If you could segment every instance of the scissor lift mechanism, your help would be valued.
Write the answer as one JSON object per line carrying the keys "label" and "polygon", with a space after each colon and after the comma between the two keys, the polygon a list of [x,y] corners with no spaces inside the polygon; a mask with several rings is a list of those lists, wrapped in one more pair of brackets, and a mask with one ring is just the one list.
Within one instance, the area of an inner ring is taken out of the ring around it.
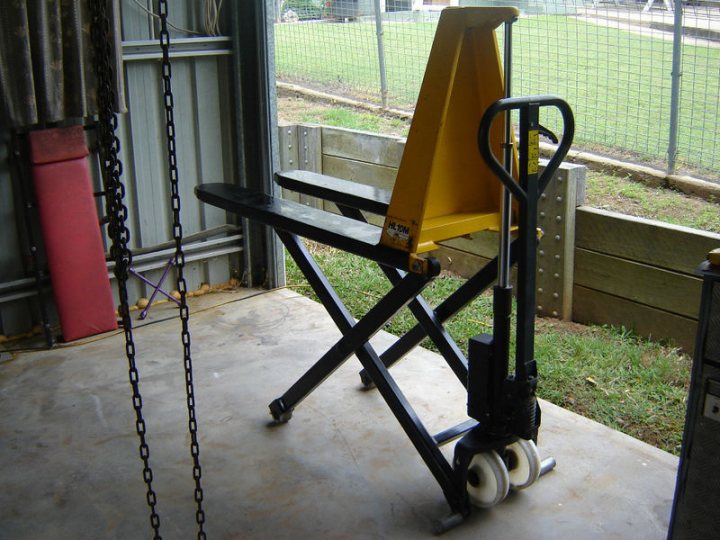
{"label": "scissor lift mechanism", "polygon": [[[512,7],[448,8],[442,12],[395,186],[392,192],[305,171],[278,172],[275,179],[282,187],[336,203],[341,215],[227,184],[202,184],[195,192],[202,201],[274,228],[342,334],[342,338],[281,396],[269,405],[276,423],[288,422],[298,404],[354,353],[361,362],[363,384],[377,388],[439,484],[452,511],[449,517],[439,521],[439,532],[453,526],[470,514],[472,506],[489,507],[502,501],[510,489],[525,489],[554,465],[552,459],[541,462],[536,446],[541,413],[535,395],[537,372],[533,348],[534,333],[537,201],[570,148],[574,130],[572,111],[564,101],[554,96],[509,98],[511,27],[519,12]],[[434,435],[427,431],[389,372],[389,367],[429,336],[468,393],[468,420]],[[300,239],[307,238],[377,262],[394,287],[356,322]],[[433,310],[419,294],[441,272],[440,262],[429,254],[440,241],[488,229],[500,230],[500,250],[497,256]],[[467,359],[442,324],[495,282],[493,335],[480,335],[470,340]],[[563,137],[543,173],[539,173],[540,108],[556,107],[564,121]],[[368,340],[406,305],[418,323],[384,352],[378,354]],[[509,368],[510,321],[512,310],[510,264],[518,263],[516,351],[514,369]],[[505,61],[502,65],[494,29],[505,23]],[[519,134],[516,146],[510,124],[510,111],[519,110]],[[452,464],[444,457],[439,447],[457,439]],[[384,216],[383,228],[367,223],[364,212]],[[517,227],[517,238],[511,242],[512,220]]]}

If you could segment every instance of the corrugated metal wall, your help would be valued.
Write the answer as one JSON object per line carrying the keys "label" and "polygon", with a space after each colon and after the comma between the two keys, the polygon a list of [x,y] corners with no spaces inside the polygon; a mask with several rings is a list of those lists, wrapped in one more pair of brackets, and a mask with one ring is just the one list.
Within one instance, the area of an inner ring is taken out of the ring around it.
{"label": "corrugated metal wall", "polygon": [[[218,231],[227,222],[225,212],[199,203],[192,192],[196,184],[213,181],[235,181],[238,177],[234,138],[235,114],[232,75],[231,41],[229,37],[197,37],[192,34],[172,31],[172,80],[183,230],[186,239],[204,235],[209,241],[188,243],[185,275],[189,291],[204,283],[221,283],[234,276],[241,277],[241,238],[239,229]],[[136,252],[133,265],[152,281],[157,280],[173,251],[168,243],[172,236],[164,120],[164,100],[159,62],[160,49],[156,39],[157,21],[135,2],[122,2],[123,28],[123,51],[128,113],[119,116],[120,158],[123,164],[123,177],[127,190],[126,201],[129,211],[130,247]],[[0,132],[0,310],[0,335],[15,335],[39,323],[39,313],[27,245],[18,182],[11,182],[7,132]],[[170,21],[179,28],[202,30],[201,3],[184,0],[172,3]],[[131,278],[129,294],[131,301],[147,294],[142,282]],[[91,161],[97,191],[101,191],[97,164]],[[56,314],[50,309],[51,321],[56,322]],[[148,8],[154,3],[140,0]],[[89,141],[92,149],[93,137],[89,131]],[[98,208],[101,215],[103,204],[99,200]],[[209,237],[204,231],[217,232]]]}
{"label": "corrugated metal wall", "polygon": [[5,300],[0,306],[0,333],[12,335],[28,330],[32,325],[33,305],[27,301],[28,295],[32,295],[33,291],[19,290],[33,284],[32,280],[25,280],[29,256],[28,250],[23,248],[26,236],[19,212],[21,206],[19,197],[11,182],[10,135],[7,131],[0,131],[0,293]]}

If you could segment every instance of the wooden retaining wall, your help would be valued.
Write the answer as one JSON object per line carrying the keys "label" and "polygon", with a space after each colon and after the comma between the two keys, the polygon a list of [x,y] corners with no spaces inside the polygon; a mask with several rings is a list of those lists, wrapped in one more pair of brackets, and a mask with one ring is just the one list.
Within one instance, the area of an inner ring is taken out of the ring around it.
{"label": "wooden retaining wall", "polygon": [[[540,206],[542,214],[539,225],[545,232],[538,249],[538,314],[586,323],[621,325],[641,335],[672,342],[692,352],[695,337],[701,281],[693,272],[710,249],[720,246],[720,235],[633,217],[583,206],[585,167],[565,163],[550,185]],[[293,125],[280,127],[281,168],[310,170],[391,190],[404,148],[404,139],[329,127]],[[444,243],[435,255],[443,261],[444,267],[466,277],[497,254],[497,233],[483,232]],[[287,196],[308,204],[319,205],[319,201],[287,192]]]}
{"label": "wooden retaining wall", "polygon": [[689,351],[693,349],[700,301],[701,281],[694,271],[711,249],[720,246],[720,235],[581,206],[576,212],[576,237],[573,318],[577,322],[622,325],[644,336],[669,340]]}

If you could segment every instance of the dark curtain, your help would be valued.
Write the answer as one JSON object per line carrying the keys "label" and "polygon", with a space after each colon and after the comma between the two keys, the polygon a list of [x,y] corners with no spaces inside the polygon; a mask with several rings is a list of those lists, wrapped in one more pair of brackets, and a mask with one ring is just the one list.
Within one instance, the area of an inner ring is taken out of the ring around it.
{"label": "dark curtain", "polygon": [[71,118],[87,117],[96,113],[96,93],[91,39],[91,19],[89,11],[89,1],[107,1],[113,56],[112,62],[115,79],[116,112],[124,112],[124,86],[122,80],[121,42],[119,0],[0,0],[0,127],[20,128],[59,122]]}

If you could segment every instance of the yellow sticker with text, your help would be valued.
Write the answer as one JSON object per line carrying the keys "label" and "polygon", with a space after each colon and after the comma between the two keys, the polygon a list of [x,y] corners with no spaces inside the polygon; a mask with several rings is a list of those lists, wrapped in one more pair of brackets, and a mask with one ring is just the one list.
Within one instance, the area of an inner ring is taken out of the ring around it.
{"label": "yellow sticker with text", "polygon": [[528,174],[538,174],[539,170],[539,159],[540,155],[539,146],[539,130],[530,130],[528,134]]}

